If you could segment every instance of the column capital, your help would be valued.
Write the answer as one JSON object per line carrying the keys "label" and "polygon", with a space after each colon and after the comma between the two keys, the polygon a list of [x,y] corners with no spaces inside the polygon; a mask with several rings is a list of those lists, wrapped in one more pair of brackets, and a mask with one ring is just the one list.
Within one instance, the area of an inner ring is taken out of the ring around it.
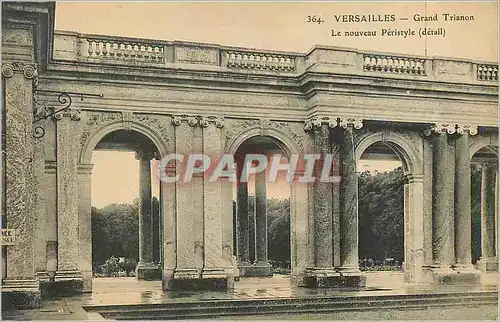
{"label": "column capital", "polygon": [[155,159],[159,156],[157,152],[155,151],[150,151],[139,150],[135,151],[135,158],[138,160],[148,160]]}
{"label": "column capital", "polygon": [[26,64],[22,62],[12,62],[8,63],[2,63],[1,70],[4,77],[8,78],[12,77],[15,73],[22,73],[26,79],[36,79],[38,75],[37,69],[37,65],[35,64]]}
{"label": "column capital", "polygon": [[475,135],[478,133],[478,129],[476,125],[466,124],[457,124],[456,130],[457,134],[463,135],[461,134],[469,133],[469,135]]}
{"label": "column capital", "polygon": [[309,131],[313,129],[315,127],[320,127],[324,124],[326,124],[331,128],[335,128],[338,124],[338,118],[336,117],[322,116],[323,117],[317,116],[313,116],[304,121],[304,129],[305,131]]}
{"label": "column capital", "polygon": [[199,123],[199,124],[202,128],[206,128],[207,127],[212,123],[214,124],[216,128],[222,128],[224,125],[224,117],[219,117],[211,115],[212,116],[204,116],[198,119]]}
{"label": "column capital", "polygon": [[78,164],[78,173],[81,174],[91,174],[94,164]]}
{"label": "column capital", "polygon": [[363,126],[363,121],[361,118],[345,117],[341,117],[339,120],[339,126],[345,129],[349,127],[353,127],[355,129],[361,129]]}
{"label": "column capital", "polygon": [[409,173],[404,176],[404,182],[407,183],[414,183],[423,182],[424,176],[423,174],[415,174]]}
{"label": "column capital", "polygon": [[212,122],[217,128],[222,128],[224,125],[224,117],[219,117],[214,115],[206,116],[202,116],[188,115],[185,114],[181,115],[172,115],[172,124],[175,126],[181,126],[182,122],[186,122],[189,126],[194,127],[198,125],[203,128],[207,128]]}
{"label": "column capital", "polygon": [[427,129],[423,131],[425,136],[429,136],[432,134],[439,134],[443,133],[452,134],[456,133],[456,124],[444,123],[436,123],[432,125]]}
{"label": "column capital", "polygon": [[182,115],[173,115],[172,118],[172,124],[175,126],[180,126],[183,121],[187,123],[189,126],[193,127],[197,125],[198,124],[198,120],[196,116],[191,116],[184,114]]}
{"label": "column capital", "polygon": [[81,117],[80,110],[76,109],[64,109],[63,111],[57,112],[52,115],[53,119],[57,121],[61,120],[66,117],[73,121],[79,121]]}

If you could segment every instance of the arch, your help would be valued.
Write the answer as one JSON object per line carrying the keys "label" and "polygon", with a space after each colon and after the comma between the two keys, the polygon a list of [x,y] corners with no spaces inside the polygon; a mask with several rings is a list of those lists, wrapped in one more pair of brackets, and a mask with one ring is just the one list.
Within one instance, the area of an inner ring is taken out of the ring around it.
{"label": "arch", "polygon": [[405,174],[422,174],[423,172],[422,160],[421,159],[414,150],[411,143],[401,136],[397,134],[385,132],[378,132],[369,135],[361,140],[357,145],[355,150],[356,158],[356,162],[358,162],[365,150],[373,144],[379,142],[383,143],[390,147],[393,151],[401,160]]}
{"label": "arch", "polygon": [[[290,208],[289,212],[290,218],[290,239],[291,284],[301,284],[307,267],[311,266],[310,257],[311,252],[308,232],[310,228],[304,229],[304,224],[307,225],[311,222],[308,219],[309,214],[308,193],[307,185],[303,184],[294,184],[290,186]],[[292,155],[302,153],[300,146],[288,135],[276,129],[270,128],[264,130],[259,126],[255,126],[246,129],[236,134],[228,143],[226,152],[234,155],[240,146],[249,139],[259,136],[270,137],[286,155],[289,160]]]}
{"label": "arch", "polygon": [[298,154],[302,151],[298,144],[292,140],[289,136],[276,129],[266,129],[264,132],[259,126],[255,126],[237,134],[234,138],[229,141],[228,147],[226,152],[231,154],[235,154],[238,149],[244,142],[253,137],[261,136],[270,137],[274,139],[276,144],[284,151],[287,157],[290,158],[292,154]]}
{"label": "arch", "polygon": [[[476,140],[474,140],[470,146],[470,158],[471,160],[478,151],[486,147],[498,147],[498,142],[496,138],[492,136],[488,136],[490,137],[482,137]],[[498,151],[493,150],[493,151],[497,156],[498,158]]]}
{"label": "arch", "polygon": [[144,125],[140,123],[132,122],[127,122],[127,126],[125,126],[125,123],[120,121],[121,122],[116,122],[103,126],[90,136],[89,140],[84,144],[81,151],[79,160],[81,164],[91,164],[92,153],[99,142],[108,134],[117,130],[132,130],[142,134],[149,138],[154,144],[158,149],[161,156],[165,156],[167,153],[167,149],[165,143],[157,133],[149,127]]}
{"label": "arch", "polygon": [[400,135],[388,132],[378,132],[369,135],[361,140],[356,147],[355,151],[357,164],[366,149],[374,143],[381,142],[387,145],[401,160],[406,178],[404,186],[403,220],[404,244],[404,271],[405,281],[413,283],[417,283],[421,281],[423,277],[424,253],[424,218],[424,189],[423,160],[414,149],[412,143]]}

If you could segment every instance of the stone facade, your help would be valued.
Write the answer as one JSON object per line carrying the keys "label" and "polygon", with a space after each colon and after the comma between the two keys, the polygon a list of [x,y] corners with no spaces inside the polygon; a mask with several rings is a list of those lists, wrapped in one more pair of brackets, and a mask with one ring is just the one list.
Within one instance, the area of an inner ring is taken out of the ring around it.
{"label": "stone facade", "polygon": [[[1,289],[16,303],[35,307],[40,300],[40,285],[60,285],[67,290],[89,292],[92,288],[90,202],[91,154],[105,135],[121,130],[137,132],[148,139],[159,157],[172,153],[235,154],[247,140],[257,137],[271,138],[287,156],[304,153],[331,153],[335,156],[333,173],[341,177],[341,182],[292,184],[290,206],[292,283],[307,287],[364,287],[365,277],[358,267],[358,199],[356,165],[366,148],[379,141],[390,147],[402,162],[406,177],[404,211],[406,281],[416,283],[477,282],[479,273],[472,265],[470,252],[470,158],[484,146],[497,146],[498,67],[496,63],[372,54],[360,51],[317,46],[307,54],[263,51],[214,45],[131,39],[53,31],[54,5],[49,3],[29,4],[3,3],[2,42],[5,125],[5,196],[3,228],[16,229],[17,244],[2,247],[6,266]],[[232,183],[225,179],[214,183],[196,175],[189,183],[161,183],[160,205],[162,222],[160,268],[152,264],[151,220],[148,179],[150,151],[143,151],[141,158],[141,224],[139,276],[161,275],[164,289],[231,289],[236,277],[249,275],[248,186],[238,183],[237,215],[233,216]],[[482,193],[483,255],[479,266],[486,270],[497,268],[496,238],[498,167],[484,166]],[[265,177],[256,182],[257,206],[255,231],[257,275],[268,275],[266,227]],[[182,171],[172,166],[166,170],[175,175]],[[68,97],[72,107],[61,112],[56,110],[68,105]],[[238,240],[234,252],[233,236]]]}

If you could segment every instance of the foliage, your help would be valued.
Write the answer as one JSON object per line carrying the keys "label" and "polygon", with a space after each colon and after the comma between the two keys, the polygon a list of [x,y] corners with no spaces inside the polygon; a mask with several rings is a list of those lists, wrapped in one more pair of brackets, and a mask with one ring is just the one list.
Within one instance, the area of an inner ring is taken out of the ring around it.
{"label": "foliage", "polygon": [[289,199],[274,199],[267,199],[268,230],[268,256],[270,261],[277,262],[276,265],[285,268],[290,267],[290,204]]}
{"label": "foliage", "polygon": [[398,168],[393,171],[381,173],[377,172],[373,175],[367,171],[360,174],[358,179],[359,195],[359,253],[360,259],[369,258],[380,260],[390,257],[401,263],[404,259],[404,213],[403,209],[404,195],[404,180],[402,168]]}
{"label": "foliage", "polygon": [[471,227],[472,239],[472,263],[476,263],[477,260],[479,260],[481,253],[481,218],[480,214],[481,196],[481,168],[472,165],[471,170]]}
{"label": "foliage", "polygon": [[105,263],[109,258],[116,257],[123,257],[138,260],[138,246],[139,210],[138,201],[135,201],[132,205],[128,204],[112,204],[100,209],[92,207],[92,240],[93,264],[95,268]]}
{"label": "foliage", "polygon": [[[125,258],[125,262],[118,263],[119,269],[128,276],[135,268],[138,261],[139,245],[139,202],[137,199],[131,204],[112,204],[100,209],[92,207],[91,211],[92,225],[92,255],[94,272],[102,270],[103,274],[110,276],[105,271],[112,275],[116,266],[111,266],[115,258]],[[159,240],[160,228],[158,215],[153,217],[154,261],[159,262],[159,245],[161,244]],[[151,209],[153,214],[159,213],[159,201],[153,196]]]}

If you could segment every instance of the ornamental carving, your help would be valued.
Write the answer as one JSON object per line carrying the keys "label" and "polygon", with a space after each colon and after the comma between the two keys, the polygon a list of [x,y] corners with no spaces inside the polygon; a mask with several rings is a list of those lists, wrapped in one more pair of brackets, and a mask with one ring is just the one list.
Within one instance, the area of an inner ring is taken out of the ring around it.
{"label": "ornamental carving", "polygon": [[68,109],[63,111],[52,115],[52,116],[56,121],[61,120],[65,117],[67,117],[71,120],[73,121],[77,121],[80,120],[81,116],[80,110],[76,109]]}
{"label": "ornamental carving", "polygon": [[35,64],[25,64],[21,62],[14,62],[10,63],[3,63],[1,68],[3,76],[8,78],[12,77],[15,73],[22,73],[26,79],[33,79],[35,83],[36,82],[37,82],[38,73],[37,72],[37,65]]}
{"label": "ornamental carving", "polygon": [[84,145],[90,137],[92,133],[96,131],[104,126],[121,120],[122,117],[120,112],[87,112],[87,120],[84,126],[83,132],[80,138],[80,145]]}
{"label": "ornamental carving", "polygon": [[456,133],[456,124],[442,123],[437,123],[433,125],[428,129],[424,131],[424,135],[428,136],[432,134],[439,134],[443,133],[452,134]]}
{"label": "ornamental carving", "polygon": [[273,121],[270,125],[271,127],[276,129],[293,139],[293,141],[297,143],[301,150],[304,150],[304,136],[303,125],[299,123],[283,122],[277,121]]}
{"label": "ornamental carving", "polygon": [[308,119],[304,122],[304,129],[305,131],[309,131],[313,129],[313,127],[321,127],[322,124],[327,124],[330,128],[334,128],[338,125],[338,121],[336,117],[330,117],[326,116],[322,117],[315,116]]}
{"label": "ornamental carving", "polygon": [[198,125],[203,128],[207,127],[212,123],[218,128],[222,128],[224,125],[224,118],[215,116],[192,116],[184,114],[182,115],[172,115],[172,124],[175,126],[180,126],[183,122],[187,123],[191,127]]}
{"label": "ornamental carving", "polygon": [[339,126],[345,129],[352,126],[355,129],[360,129],[364,126],[363,125],[362,119],[358,118],[339,118]]}
{"label": "ornamental carving", "polygon": [[464,124],[457,124],[456,131],[459,134],[463,134],[467,132],[471,135],[475,135],[478,133],[478,129],[476,125]]}
{"label": "ornamental carving", "polygon": [[165,144],[169,142],[172,135],[171,131],[169,130],[168,121],[169,116],[164,115],[142,114],[135,114],[135,112],[132,116],[132,120],[137,121],[135,122],[141,123],[155,130],[155,132],[159,134]]}
{"label": "ornamental carving", "polygon": [[224,130],[225,128],[225,136],[226,142],[225,147],[225,151],[229,150],[229,145],[234,139],[250,129],[255,128],[260,126],[260,121],[256,119],[238,120],[233,120],[229,119],[231,120],[226,120]]}

